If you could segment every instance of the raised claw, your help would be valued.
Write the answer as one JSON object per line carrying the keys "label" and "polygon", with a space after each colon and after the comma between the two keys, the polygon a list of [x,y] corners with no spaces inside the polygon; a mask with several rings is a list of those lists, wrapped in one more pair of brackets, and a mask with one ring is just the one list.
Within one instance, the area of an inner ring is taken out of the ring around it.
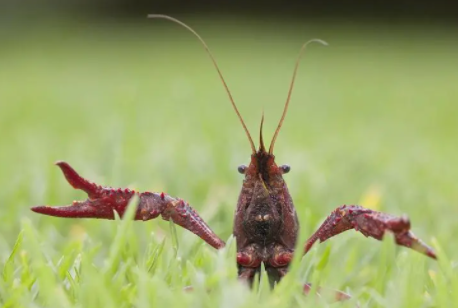
{"label": "raised claw", "polygon": [[73,188],[82,190],[86,192],[91,199],[96,197],[100,194],[101,187],[87,180],[82,177],[67,163],[63,161],[57,161],[55,164],[61,169],[65,177],[68,182]]}
{"label": "raised claw", "polygon": [[47,206],[40,206],[32,207],[31,210],[37,213],[51,216],[67,218],[84,218],[115,219],[115,211],[122,218],[132,197],[137,194],[139,200],[134,220],[148,220],[153,219],[161,215],[164,220],[171,220],[175,223],[197,235],[213,247],[218,249],[224,247],[225,243],[216,235],[199,215],[188,203],[180,199],[172,197],[164,193],[144,192],[140,193],[130,189],[118,189],[100,186],[87,180],[82,177],[66,162],[59,161],[55,164],[59,166],[68,182],[76,189],[80,189],[84,191],[88,194],[89,198],[84,201],[74,201],[70,206],[59,206],[55,207]]}

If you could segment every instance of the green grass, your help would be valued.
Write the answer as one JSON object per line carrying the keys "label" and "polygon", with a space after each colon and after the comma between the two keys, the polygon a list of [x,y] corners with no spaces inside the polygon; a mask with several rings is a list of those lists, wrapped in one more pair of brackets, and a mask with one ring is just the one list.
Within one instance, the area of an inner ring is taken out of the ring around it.
{"label": "green grass", "polygon": [[[277,163],[289,163],[293,170],[285,176],[299,214],[301,244],[336,206],[367,201],[382,211],[410,216],[414,232],[439,251],[438,263],[405,248],[395,247],[391,238],[381,243],[350,231],[313,248],[304,258],[297,258],[289,276],[273,291],[269,291],[265,278],[251,291],[237,283],[234,243],[218,253],[192,234],[161,220],[147,222],[83,220],[67,220],[35,215],[28,208],[35,204],[59,205],[87,197],[69,186],[52,162],[62,159],[72,164],[82,175],[101,184],[165,192],[188,200],[224,240],[231,237],[233,215],[242,179],[236,166],[249,161],[250,148],[211,63],[195,39],[180,27],[157,20],[141,24],[89,25],[62,23],[17,33],[11,32],[0,50],[0,205],[0,303],[6,307],[326,307],[331,301],[301,295],[300,285],[307,281],[349,292],[354,297],[338,307],[418,307],[453,307],[458,301],[458,240],[457,139],[458,47],[451,30],[438,28],[325,24],[290,24],[219,20],[187,19],[210,44],[253,136],[257,136],[262,110],[266,114],[265,137],[268,141],[280,117],[297,52],[302,42],[315,36],[329,41],[330,47],[311,46],[302,63],[289,112],[276,146]],[[195,292],[182,292],[183,286],[193,285]]]}

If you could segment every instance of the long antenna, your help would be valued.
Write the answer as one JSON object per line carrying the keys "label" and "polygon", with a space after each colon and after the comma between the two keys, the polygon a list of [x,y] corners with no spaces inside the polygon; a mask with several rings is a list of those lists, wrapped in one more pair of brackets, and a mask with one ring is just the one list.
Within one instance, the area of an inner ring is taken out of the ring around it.
{"label": "long antenna", "polygon": [[260,142],[259,151],[262,152],[266,152],[266,151],[263,139],[263,129],[264,117],[264,113],[263,111],[262,115],[260,127]]}
{"label": "long antenna", "polygon": [[292,79],[288,93],[287,99],[284,108],[281,118],[274,135],[271,142],[269,149],[269,154],[273,154],[274,145],[277,138],[279,132],[281,128],[288,109],[291,96],[295,81],[295,80],[300,62],[301,59],[305,51],[307,46],[311,43],[316,42],[326,46],[329,45],[325,41],[318,39],[312,39],[303,44],[300,50],[298,58],[297,58],[293,73]]}
{"label": "long antenna", "polygon": [[202,44],[214,65],[229,97],[231,103],[244,129],[249,140],[250,144],[253,154],[257,153],[256,152],[255,146],[252,138],[237,107],[232,96],[230,91],[220,70],[215,59],[210,51],[208,46],[198,33],[189,26],[179,20],[172,17],[166,15],[154,14],[150,14],[146,17],[151,18],[156,18],[169,20],[182,26],[188,30],[196,36]]}

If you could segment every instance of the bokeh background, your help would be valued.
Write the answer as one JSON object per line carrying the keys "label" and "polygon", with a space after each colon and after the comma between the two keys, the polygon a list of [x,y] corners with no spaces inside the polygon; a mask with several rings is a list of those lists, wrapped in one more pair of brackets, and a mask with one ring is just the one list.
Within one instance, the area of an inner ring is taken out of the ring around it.
{"label": "bokeh background", "polygon": [[[443,3],[395,1],[370,5],[363,1],[289,3],[277,4],[231,1],[216,4],[208,1],[38,1],[2,1],[0,10],[0,262],[6,262],[21,229],[33,228],[39,248],[31,251],[25,243],[22,253],[40,252],[51,262],[57,262],[64,252],[73,254],[74,246],[98,249],[93,263],[101,267],[115,238],[117,224],[109,221],[83,220],[63,220],[39,216],[29,211],[29,206],[43,204],[61,205],[86,196],[67,185],[53,161],[65,160],[90,179],[106,185],[167,192],[190,201],[224,240],[231,235],[233,214],[242,179],[236,166],[249,161],[250,148],[211,62],[196,39],[184,29],[167,21],[146,19],[147,13],[164,13],[178,17],[199,32],[212,49],[253,137],[257,138],[261,113],[265,113],[265,139],[270,140],[281,114],[298,51],[302,43],[312,38],[326,39],[330,46],[311,45],[301,64],[289,112],[276,145],[277,162],[290,164],[292,170],[286,177],[301,220],[301,239],[311,234],[328,213],[341,204],[358,203],[398,215],[409,213],[415,233],[427,242],[440,244],[453,269],[458,256],[458,242],[453,236],[458,233],[458,147],[456,142],[458,134],[458,29],[456,9]],[[382,271],[389,282],[396,280],[377,266],[383,245],[353,232],[325,244],[332,248],[327,271],[321,272],[323,284],[359,291],[371,286],[391,307],[418,307],[409,296],[401,297],[396,284],[386,288],[376,284]],[[133,251],[141,255],[149,244],[163,238],[170,239],[169,223],[158,221],[132,224]],[[194,235],[178,229],[182,258],[192,260],[190,254],[200,242]],[[441,298],[433,288],[423,300],[440,306],[453,300],[446,291]],[[430,279],[441,270],[436,263],[425,260],[421,267]],[[399,248],[398,253],[419,262],[414,252]],[[25,303],[42,301],[24,291]],[[20,273],[24,265],[15,262],[16,273]],[[372,293],[361,298],[371,302]]]}

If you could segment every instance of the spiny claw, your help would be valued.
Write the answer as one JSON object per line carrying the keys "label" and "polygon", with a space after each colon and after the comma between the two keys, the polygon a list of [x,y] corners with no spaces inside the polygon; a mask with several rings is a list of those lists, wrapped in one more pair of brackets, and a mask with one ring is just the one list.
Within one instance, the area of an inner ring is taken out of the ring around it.
{"label": "spiny claw", "polygon": [[353,229],[360,232],[366,236],[372,237],[378,240],[382,240],[386,231],[393,233],[396,243],[399,245],[407,247],[426,255],[434,259],[438,258],[432,249],[414,235],[410,230],[411,225],[409,219],[405,216],[398,217],[364,208],[360,206],[352,205],[348,206],[344,205],[334,210],[331,214],[320,227],[308,240],[305,247],[304,254],[308,251],[318,239],[321,243],[329,238],[348,230]]}
{"label": "spiny claw", "polygon": [[119,205],[125,201],[126,205],[132,195],[131,191],[124,192],[126,191],[119,192],[117,198],[113,198],[115,193],[114,190],[104,189],[100,186],[87,180],[82,177],[67,163],[63,161],[57,161],[55,164],[61,169],[66,179],[73,188],[82,190],[88,194],[89,198],[84,201],[74,201],[71,205],[54,207],[48,206],[40,206],[32,207],[31,210],[37,213],[51,216],[67,218],[89,218],[110,219],[114,219],[114,210],[118,210],[118,213],[123,214],[123,208],[118,208],[114,205]]}
{"label": "spiny claw", "polygon": [[65,177],[71,186],[75,188],[75,189],[79,189],[85,191],[91,199],[97,197],[99,193],[101,187],[87,180],[82,177],[67,163],[63,161],[57,161],[55,164],[61,169]]}
{"label": "spiny claw", "polygon": [[408,231],[405,232],[396,234],[396,232],[394,235],[396,243],[403,246],[408,247],[416,251],[426,255],[434,259],[438,259],[433,249],[427,245],[422,241],[415,236],[412,232]]}
{"label": "spiny claw", "polygon": [[113,220],[115,217],[114,212],[123,217],[129,203],[135,194],[138,198],[137,209],[133,220],[140,220],[145,221],[157,218],[160,214],[164,220],[170,220],[197,235],[213,247],[218,249],[223,248],[225,244],[210,228],[194,209],[187,203],[180,199],[172,197],[164,193],[144,192],[140,193],[127,188],[123,189],[100,186],[87,180],[82,177],[67,163],[59,160],[55,165],[59,166],[68,182],[76,189],[80,189],[86,192],[90,197],[84,201],[74,201],[72,205],[55,207],[45,206],[40,206],[32,207],[31,210],[37,213],[51,216],[67,218],[89,218],[108,219]]}
{"label": "spiny claw", "polygon": [[108,206],[104,206],[103,204],[99,204],[95,206],[91,205],[89,200],[79,202],[81,201],[75,201],[72,205],[68,206],[40,206],[32,207],[31,210],[37,213],[56,217],[69,218],[92,218],[107,219],[114,220],[114,213],[112,208]]}
{"label": "spiny claw", "polygon": [[[383,225],[381,227],[378,223],[384,223],[385,230],[390,232],[393,234],[396,244],[407,247],[426,255],[434,259],[438,259],[434,251],[422,241],[414,235],[414,233],[410,231],[411,225],[410,219],[404,215],[400,217],[394,217],[385,213],[374,212],[363,216],[369,219],[366,223],[361,224],[362,228],[361,232],[367,236],[371,236],[377,238],[375,232],[374,234],[375,225],[383,232]],[[382,232],[381,239],[383,238],[384,233]]]}

